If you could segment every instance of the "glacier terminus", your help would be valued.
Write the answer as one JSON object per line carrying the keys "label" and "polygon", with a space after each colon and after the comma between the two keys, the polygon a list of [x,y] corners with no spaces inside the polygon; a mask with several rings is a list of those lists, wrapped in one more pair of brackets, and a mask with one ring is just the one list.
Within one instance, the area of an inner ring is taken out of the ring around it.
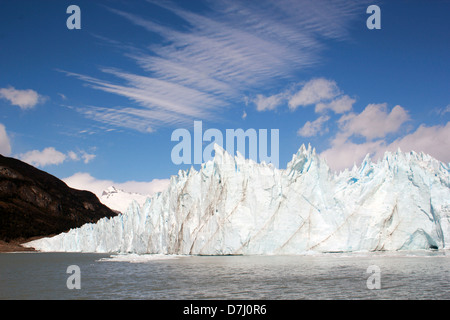
{"label": "glacier terminus", "polygon": [[277,169],[272,164],[257,163],[238,154],[234,157],[215,144],[215,157],[202,165],[198,171],[192,168],[171,177],[169,186],[162,192],[147,198],[142,206],[133,200],[125,212],[112,218],[103,218],[95,224],[89,224],[49,238],[43,238],[23,244],[41,251],[200,255],[272,255],[336,252],[450,249],[450,165],[439,161],[426,154],[413,152],[386,152],[383,158],[373,163],[368,155],[360,165],[337,173],[333,172],[311,147],[302,146],[287,165],[286,169]]}

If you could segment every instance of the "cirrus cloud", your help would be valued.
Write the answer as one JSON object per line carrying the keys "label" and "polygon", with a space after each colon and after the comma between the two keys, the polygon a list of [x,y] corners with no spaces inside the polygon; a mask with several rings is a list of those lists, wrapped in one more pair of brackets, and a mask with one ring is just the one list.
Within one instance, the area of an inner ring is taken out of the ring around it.
{"label": "cirrus cloud", "polygon": [[[190,10],[169,1],[146,1],[166,11],[183,21],[181,25],[173,26],[162,24],[134,13],[107,7],[108,11],[136,26],[136,31],[158,35],[163,41],[152,44],[144,49],[115,42],[109,42],[125,51],[122,56],[135,61],[140,70],[136,72],[128,72],[112,68],[101,68],[101,78],[70,72],[64,72],[69,76],[77,77],[91,88],[126,98],[132,103],[126,106],[85,106],[78,109],[82,114],[97,121],[143,132],[152,132],[164,125],[186,124],[196,119],[215,120],[224,109],[233,107],[246,95],[255,96],[260,89],[274,84],[277,80],[292,81],[298,72],[319,63],[327,40],[341,41],[349,38],[349,27],[358,17],[357,13],[364,5],[359,2],[340,0],[331,2],[302,0],[298,1],[282,0],[276,1],[262,0],[257,2],[224,0],[207,2],[205,8],[201,13]],[[286,98],[281,96],[267,97],[261,95],[255,98],[259,111],[274,110]],[[301,96],[291,101],[292,105],[300,103]],[[125,121],[116,121],[120,117],[126,117]]]}

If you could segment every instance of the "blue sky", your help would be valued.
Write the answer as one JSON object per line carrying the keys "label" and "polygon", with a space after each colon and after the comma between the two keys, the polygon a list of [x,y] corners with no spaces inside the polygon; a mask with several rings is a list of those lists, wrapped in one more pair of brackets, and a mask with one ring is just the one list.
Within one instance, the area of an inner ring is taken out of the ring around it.
{"label": "blue sky", "polygon": [[[202,121],[203,129],[216,128],[225,134],[226,129],[279,129],[279,165],[282,169],[302,144],[310,143],[335,171],[360,163],[368,152],[376,160],[387,150],[426,152],[444,162],[450,162],[450,23],[448,16],[450,1],[231,1],[29,1],[19,0],[0,2],[0,153],[24,160],[64,180],[70,185],[97,192],[112,183],[130,191],[150,193],[165,187],[168,177],[191,165],[175,165],[171,159],[171,150],[177,143],[170,140],[172,132],[181,127],[193,132],[194,120]],[[81,8],[81,30],[68,30],[66,8],[73,3]],[[368,30],[366,8],[373,3],[381,8],[381,29]]]}

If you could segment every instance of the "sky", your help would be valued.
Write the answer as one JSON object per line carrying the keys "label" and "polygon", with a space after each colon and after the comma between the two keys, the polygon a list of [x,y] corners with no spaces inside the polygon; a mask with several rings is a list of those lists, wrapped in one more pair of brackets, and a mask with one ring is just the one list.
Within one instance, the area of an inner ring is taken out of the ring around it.
{"label": "sky", "polygon": [[[184,129],[191,133],[194,152],[194,121],[201,121],[203,131],[214,129],[225,137],[226,129],[267,130],[271,147],[270,132],[279,130],[278,167],[283,169],[302,144],[310,144],[336,173],[361,162],[368,153],[375,162],[387,151],[424,152],[444,162],[450,162],[450,19],[450,1],[353,1],[343,0],[329,1],[277,0],[240,1],[236,0],[192,1],[62,1],[5,0],[0,2],[0,154],[20,159],[65,181],[69,186],[92,191],[98,195],[110,185],[132,192],[151,194],[166,187],[171,176],[198,164],[174,164],[171,151],[180,143],[171,138],[175,130]],[[367,28],[375,12],[367,10],[370,5],[378,5],[380,28]],[[68,9],[71,4],[79,7],[80,13]],[[68,28],[77,22],[81,28]],[[201,149],[211,143],[203,141]]]}

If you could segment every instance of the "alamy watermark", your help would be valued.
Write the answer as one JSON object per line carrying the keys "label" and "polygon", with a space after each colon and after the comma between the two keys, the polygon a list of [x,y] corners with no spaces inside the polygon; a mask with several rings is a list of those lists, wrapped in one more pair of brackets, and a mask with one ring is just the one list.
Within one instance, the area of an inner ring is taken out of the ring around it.
{"label": "alamy watermark", "polygon": [[79,6],[75,5],[70,5],[69,7],[68,5],[66,12],[68,14],[72,14],[67,18],[66,23],[66,25],[69,30],[72,30],[77,29],[77,30],[81,29],[81,10]]}
{"label": "alamy watermark", "polygon": [[370,274],[366,282],[366,285],[369,290],[377,289],[381,289],[381,270],[379,266],[375,265],[370,265],[365,272]]}
{"label": "alamy watermark", "polygon": [[71,274],[68,278],[66,282],[66,285],[69,290],[76,289],[81,289],[81,274],[80,267],[77,265],[71,265],[67,267],[66,273]]}
{"label": "alamy watermark", "polygon": [[[226,150],[230,155],[234,156],[236,151],[246,158],[248,148],[248,158],[257,161],[271,163],[277,168],[279,167],[279,129],[270,129],[270,156],[268,152],[268,129],[261,129],[257,130],[252,128],[245,131],[242,129],[225,129],[225,149],[224,147],[224,135],[219,129],[209,128],[203,132],[203,125],[202,121],[194,121],[193,137],[187,129],[179,128],[173,131],[170,140],[179,142],[172,148],[171,155],[172,162],[177,165],[182,164],[201,164],[213,159],[214,144],[218,145]],[[203,142],[210,142],[210,143],[203,148]]]}
{"label": "alamy watermark", "polygon": [[371,5],[367,8],[366,12],[367,14],[371,14],[366,21],[366,25],[369,30],[377,29],[381,29],[381,10],[379,6],[375,5]]}

